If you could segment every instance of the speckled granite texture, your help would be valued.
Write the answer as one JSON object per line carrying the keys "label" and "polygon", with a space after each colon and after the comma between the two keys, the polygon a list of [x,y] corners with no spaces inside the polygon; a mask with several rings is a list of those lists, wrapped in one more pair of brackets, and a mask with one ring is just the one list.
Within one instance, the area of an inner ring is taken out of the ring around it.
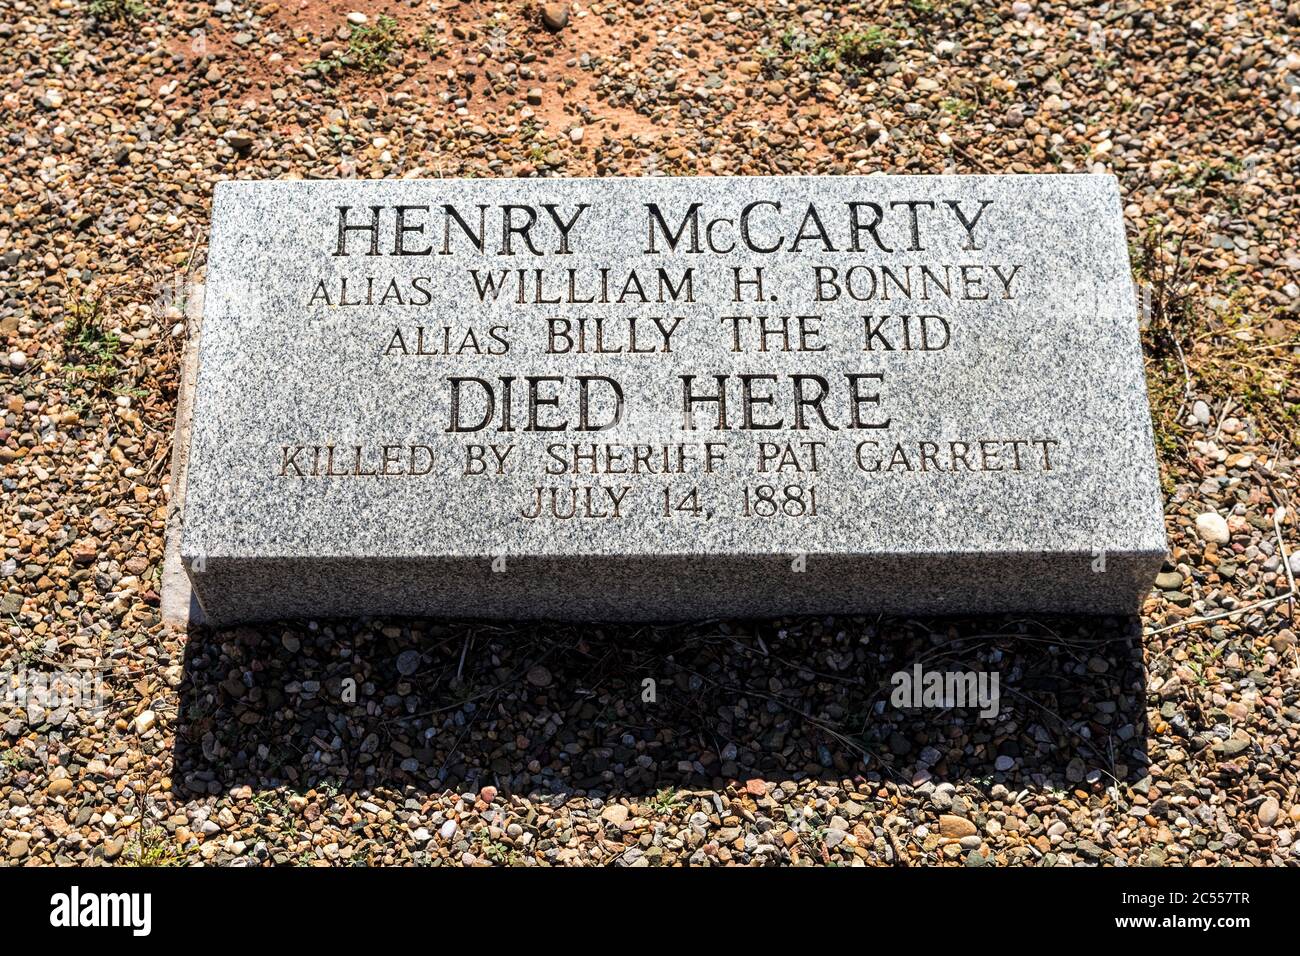
{"label": "speckled granite texture", "polygon": [[[374,614],[653,619],[833,612],[1135,611],[1165,552],[1165,535],[1117,181],[1108,176],[848,177],[222,183],[216,189],[181,552],[209,621]],[[719,429],[719,402],[696,400],[690,429],[681,416],[687,387],[697,399],[725,393],[727,429]],[[480,294],[490,275],[501,294]]]}

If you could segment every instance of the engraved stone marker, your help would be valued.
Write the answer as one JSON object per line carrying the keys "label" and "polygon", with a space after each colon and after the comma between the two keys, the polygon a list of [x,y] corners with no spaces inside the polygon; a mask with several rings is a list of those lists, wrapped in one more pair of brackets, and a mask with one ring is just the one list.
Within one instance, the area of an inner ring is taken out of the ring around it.
{"label": "engraved stone marker", "polygon": [[1133,612],[1161,563],[1166,542],[1117,181],[1107,176],[845,177],[220,183],[216,188],[183,520],[182,557],[209,621],[376,614],[639,619],[843,612]]}

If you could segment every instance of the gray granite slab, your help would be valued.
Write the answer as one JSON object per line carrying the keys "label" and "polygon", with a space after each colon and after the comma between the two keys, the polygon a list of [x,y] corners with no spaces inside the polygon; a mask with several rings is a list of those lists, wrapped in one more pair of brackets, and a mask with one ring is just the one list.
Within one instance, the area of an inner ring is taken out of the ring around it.
{"label": "gray granite slab", "polygon": [[648,619],[819,612],[1133,612],[1159,566],[1166,543],[1120,198],[1111,176],[875,176],[869,177],[233,182],[216,186],[180,553],[210,621],[375,614]]}

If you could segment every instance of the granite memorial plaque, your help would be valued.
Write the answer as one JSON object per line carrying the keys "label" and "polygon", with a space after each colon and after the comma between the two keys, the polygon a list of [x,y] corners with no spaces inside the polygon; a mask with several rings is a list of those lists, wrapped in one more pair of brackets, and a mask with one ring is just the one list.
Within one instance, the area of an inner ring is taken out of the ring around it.
{"label": "granite memorial plaque", "polygon": [[206,617],[214,623],[303,616],[401,615],[597,619],[670,619],[798,613],[1043,611],[1130,614],[1158,571],[1166,543],[1120,198],[1112,176],[1071,175],[228,182],[216,187],[183,513],[182,558]]}

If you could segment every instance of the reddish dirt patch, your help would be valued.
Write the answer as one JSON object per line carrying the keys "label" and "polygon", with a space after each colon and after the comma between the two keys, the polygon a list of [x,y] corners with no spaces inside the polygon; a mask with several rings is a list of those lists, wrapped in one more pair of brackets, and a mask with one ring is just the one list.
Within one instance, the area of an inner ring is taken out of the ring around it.
{"label": "reddish dirt patch", "polygon": [[[541,26],[536,6],[530,2],[503,4],[461,3],[439,12],[401,2],[361,3],[332,0],[299,0],[259,7],[257,23],[228,16],[201,16],[175,24],[185,31],[168,39],[166,49],[184,58],[185,65],[154,81],[154,91],[165,98],[176,90],[176,81],[193,72],[216,70],[224,77],[238,77],[242,84],[234,96],[239,102],[269,103],[286,79],[322,57],[322,45],[329,56],[346,50],[347,13],[364,12],[372,25],[384,14],[398,21],[404,45],[388,73],[369,75],[352,69],[332,80],[342,94],[354,95],[369,90],[382,102],[400,90],[425,103],[444,88],[466,97],[471,119],[523,99],[532,86],[545,90],[540,104],[529,107],[534,121],[556,134],[582,122],[576,116],[580,104],[596,114],[595,125],[623,137],[651,134],[653,123],[631,109],[597,106],[594,75],[577,64],[583,52],[609,51],[623,42],[622,27],[609,25],[602,17],[582,10],[574,11],[565,30],[553,35]],[[507,63],[517,63],[530,53],[533,79],[518,79],[515,96],[495,93],[486,73],[501,74]],[[174,98],[187,105],[206,105],[233,93],[218,83],[195,95],[178,92]],[[282,37],[276,46],[257,44],[272,32]],[[239,45],[235,38],[245,32],[256,42]],[[502,54],[483,55],[493,45],[504,48]],[[432,50],[423,43],[426,36],[433,40]],[[402,80],[393,86],[391,80],[400,73]]]}

